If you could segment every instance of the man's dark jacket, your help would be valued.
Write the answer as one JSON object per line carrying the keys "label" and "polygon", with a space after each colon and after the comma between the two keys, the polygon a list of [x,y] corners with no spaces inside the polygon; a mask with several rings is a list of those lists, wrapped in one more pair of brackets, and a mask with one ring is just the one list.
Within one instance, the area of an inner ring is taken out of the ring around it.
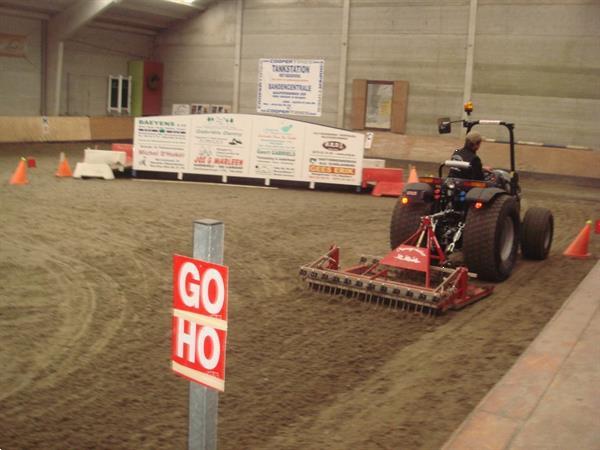
{"label": "man's dark jacket", "polygon": [[455,150],[451,158],[453,160],[469,162],[471,167],[468,169],[460,169],[452,168],[450,171],[449,176],[459,178],[477,180],[484,180],[484,177],[481,160],[474,152],[465,146],[465,147]]}

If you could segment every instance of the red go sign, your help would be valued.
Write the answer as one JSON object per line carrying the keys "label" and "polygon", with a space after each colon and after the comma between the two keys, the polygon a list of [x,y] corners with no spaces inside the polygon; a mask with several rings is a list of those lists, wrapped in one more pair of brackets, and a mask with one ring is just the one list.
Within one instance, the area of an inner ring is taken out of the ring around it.
{"label": "red go sign", "polygon": [[228,267],[174,254],[173,295],[172,364],[173,371],[189,380],[202,384],[220,391],[224,391],[225,357],[225,349],[227,333]]}

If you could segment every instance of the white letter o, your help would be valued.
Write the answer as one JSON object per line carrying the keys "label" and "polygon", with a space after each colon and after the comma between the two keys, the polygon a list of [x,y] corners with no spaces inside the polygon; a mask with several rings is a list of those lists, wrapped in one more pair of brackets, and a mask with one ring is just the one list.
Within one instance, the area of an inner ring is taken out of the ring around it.
{"label": "white letter o", "polygon": [[[215,329],[211,327],[204,326],[198,335],[197,340],[197,350],[200,362],[200,363],[205,369],[210,370],[214,369],[218,364],[220,357],[220,345],[218,335]],[[206,358],[204,342],[207,338],[211,340],[213,352],[210,358]]]}
{"label": "white letter o", "polygon": [[[224,301],[224,296],[225,288],[223,279],[220,273],[215,269],[211,268],[206,270],[203,275],[201,284],[202,288],[202,299],[203,305],[207,312],[214,315],[218,314],[223,307]],[[209,288],[211,280],[216,283],[216,297],[214,300],[209,298]]]}

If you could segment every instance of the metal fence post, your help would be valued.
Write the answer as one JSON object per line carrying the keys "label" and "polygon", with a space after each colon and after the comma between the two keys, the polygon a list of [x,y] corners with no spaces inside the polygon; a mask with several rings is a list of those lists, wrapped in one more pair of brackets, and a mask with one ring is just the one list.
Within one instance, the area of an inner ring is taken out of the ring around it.
{"label": "metal fence post", "polygon": [[[190,381],[189,398],[189,425],[188,446],[189,450],[216,450],[217,444],[218,392]],[[210,219],[194,220],[193,247],[193,257],[202,260],[219,264],[223,264],[224,233],[224,226],[222,222]]]}

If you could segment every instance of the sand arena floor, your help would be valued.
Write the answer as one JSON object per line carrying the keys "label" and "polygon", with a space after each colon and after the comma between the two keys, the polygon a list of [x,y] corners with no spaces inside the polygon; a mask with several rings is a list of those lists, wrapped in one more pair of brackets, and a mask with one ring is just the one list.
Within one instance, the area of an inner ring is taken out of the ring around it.
{"label": "sand arena floor", "polygon": [[[58,179],[54,177],[60,150],[66,150],[72,165],[82,158],[82,145],[2,145],[0,153],[0,449],[72,448],[89,449],[186,448],[188,382],[170,372],[172,254],[192,255],[192,221],[205,217],[225,222],[225,262],[230,268],[230,310],[226,386],[219,405],[219,448],[223,450],[260,449],[437,449],[538,333],[596,261],[567,260],[560,253],[588,220],[600,218],[600,184],[592,181],[523,178],[524,206],[540,205],[552,208],[557,225],[551,258],[542,262],[520,261],[510,281],[497,285],[495,295],[463,310],[432,319],[392,312],[362,303],[321,297],[306,290],[297,277],[298,266],[314,259],[333,242],[341,244],[343,261],[350,263],[362,253],[383,254],[388,250],[388,224],[395,199],[348,193],[284,189],[271,190],[200,184],[149,182],[121,179],[115,181]],[[30,185],[9,187],[8,180],[21,154],[35,156],[38,167],[29,171]],[[593,236],[590,251],[600,253],[600,238]]]}

